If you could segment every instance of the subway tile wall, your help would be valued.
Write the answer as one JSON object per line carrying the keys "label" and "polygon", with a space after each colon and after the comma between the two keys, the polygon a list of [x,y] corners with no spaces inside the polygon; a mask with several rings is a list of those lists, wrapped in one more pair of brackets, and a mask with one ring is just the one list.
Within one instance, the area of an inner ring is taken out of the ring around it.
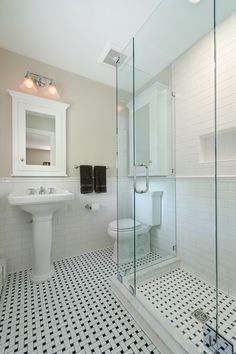
{"label": "subway tile wall", "polygon": [[[216,244],[218,248],[218,260],[219,288],[236,297],[236,239],[235,235],[236,225],[236,158],[232,158],[232,151],[235,147],[228,145],[227,133],[235,134],[236,130],[236,40],[236,14],[234,13],[225,21],[218,26],[216,32],[217,56],[217,127],[218,139],[220,134],[226,133],[226,141],[218,140],[218,156],[224,155],[222,159],[218,160],[217,207],[217,218],[215,215],[214,154],[213,160],[204,161],[201,149],[201,137],[214,136],[215,115],[214,110],[214,69],[213,32],[206,36],[180,57],[176,61],[172,66],[173,88],[176,92],[175,112],[176,116],[176,169],[177,173],[176,192],[177,220],[177,239],[178,255],[181,259],[184,266],[210,283],[215,284],[216,274]],[[209,150],[206,155],[210,156],[214,141],[209,140],[205,148]],[[216,224],[218,231],[217,240],[215,236]],[[229,156],[227,157],[227,145]]]}
{"label": "subway tile wall", "polygon": [[[0,182],[0,257],[6,258],[8,272],[28,268],[32,265],[32,232],[31,215],[18,208],[9,205],[7,199],[8,194],[14,191],[21,190],[26,190],[31,187],[38,188],[41,186],[48,187],[63,188],[72,191],[75,195],[75,199],[54,214],[53,223],[53,233],[52,256],[53,260],[63,259],[74,255],[78,255],[85,252],[102,248],[113,244],[112,240],[107,234],[107,229],[108,223],[116,218],[117,197],[116,196],[117,189],[116,178],[108,178],[108,193],[100,194],[93,193],[84,195],[80,194],[80,183],[78,178],[2,178]],[[150,177],[150,189],[163,191],[161,225],[157,227],[153,228],[151,241],[153,250],[157,249],[169,254],[173,252],[173,247],[176,243],[175,238],[175,180],[171,178],[170,179]],[[120,177],[119,180],[119,217],[122,218],[132,217],[132,191],[133,182],[131,178]],[[97,201],[100,205],[100,209],[95,212],[90,211],[85,208],[85,204]],[[140,188],[144,182],[143,178],[139,178]]]}
{"label": "subway tile wall", "polygon": [[177,249],[178,255],[181,259],[183,266],[188,270],[199,276],[212,284],[215,280],[215,213],[214,186],[214,182],[213,178],[188,178],[178,179],[177,177],[176,188],[176,200],[177,222]]}

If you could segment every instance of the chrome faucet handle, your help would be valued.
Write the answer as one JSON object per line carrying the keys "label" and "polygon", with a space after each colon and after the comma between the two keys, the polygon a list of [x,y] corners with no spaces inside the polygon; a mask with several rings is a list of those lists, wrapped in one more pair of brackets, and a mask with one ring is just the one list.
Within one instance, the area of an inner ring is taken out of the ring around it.
{"label": "chrome faucet handle", "polygon": [[34,195],[35,193],[35,188],[28,188],[29,193],[30,195]]}
{"label": "chrome faucet handle", "polygon": [[45,189],[42,185],[39,190],[39,194],[44,194],[46,190]]}
{"label": "chrome faucet handle", "polygon": [[49,193],[50,194],[56,193],[55,192],[55,188],[51,187],[49,189],[48,187]]}

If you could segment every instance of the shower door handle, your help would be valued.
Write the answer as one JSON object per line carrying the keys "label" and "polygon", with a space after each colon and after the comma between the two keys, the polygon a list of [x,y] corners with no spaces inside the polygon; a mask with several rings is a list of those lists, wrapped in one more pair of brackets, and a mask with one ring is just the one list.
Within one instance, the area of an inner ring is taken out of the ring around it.
{"label": "shower door handle", "polygon": [[[148,165],[141,163],[142,164],[134,165],[134,190],[136,193],[140,193],[140,194],[148,192],[149,188],[149,169]],[[137,167],[144,167],[145,169],[146,188],[143,190],[138,190],[137,187]]]}

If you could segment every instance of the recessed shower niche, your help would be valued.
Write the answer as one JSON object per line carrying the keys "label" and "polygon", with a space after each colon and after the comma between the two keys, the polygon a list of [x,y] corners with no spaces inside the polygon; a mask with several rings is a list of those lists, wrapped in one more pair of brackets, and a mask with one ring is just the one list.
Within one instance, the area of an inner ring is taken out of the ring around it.
{"label": "recessed shower niche", "polygon": [[204,134],[199,136],[200,150],[199,155],[199,159],[200,163],[214,162],[215,158],[215,144],[217,140],[217,148],[218,156],[217,160],[223,162],[221,161],[225,161],[236,160],[236,127],[230,127],[232,128],[220,129],[217,132],[217,136],[215,136],[215,132]]}

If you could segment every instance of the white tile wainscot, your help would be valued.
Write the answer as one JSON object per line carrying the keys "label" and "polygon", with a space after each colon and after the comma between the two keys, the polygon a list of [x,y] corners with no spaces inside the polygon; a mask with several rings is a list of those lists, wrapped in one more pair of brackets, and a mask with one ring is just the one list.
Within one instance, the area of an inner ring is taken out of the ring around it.
{"label": "white tile wainscot", "polygon": [[[218,263],[219,289],[230,295],[236,297],[236,264],[235,260],[236,246],[235,232],[236,228],[236,176],[219,176],[217,179],[217,221],[215,218],[215,185],[214,176],[190,177],[178,176],[176,183],[176,200],[177,222],[177,243],[178,257],[180,258],[185,269],[193,273],[212,285],[215,285],[215,270],[216,264],[215,255],[216,241],[218,246]],[[215,237],[215,233],[216,221],[218,230],[217,241]]]}
{"label": "white tile wainscot", "polygon": [[[31,215],[17,208],[9,205],[7,199],[8,194],[17,190],[24,190],[29,188],[50,187],[60,188],[69,190],[75,194],[75,199],[67,204],[64,208],[55,213],[53,221],[52,259],[57,260],[84,253],[90,251],[110,246],[112,242],[106,231],[108,223],[116,218],[116,179],[112,177],[107,177],[107,193],[95,194],[80,194],[80,179],[74,177],[56,178],[8,177],[6,178],[0,178],[0,258],[5,258],[7,262],[7,272],[11,272],[22,269],[29,268],[32,263]],[[89,202],[96,202],[100,204],[100,208],[97,212],[88,211],[84,206]]]}

